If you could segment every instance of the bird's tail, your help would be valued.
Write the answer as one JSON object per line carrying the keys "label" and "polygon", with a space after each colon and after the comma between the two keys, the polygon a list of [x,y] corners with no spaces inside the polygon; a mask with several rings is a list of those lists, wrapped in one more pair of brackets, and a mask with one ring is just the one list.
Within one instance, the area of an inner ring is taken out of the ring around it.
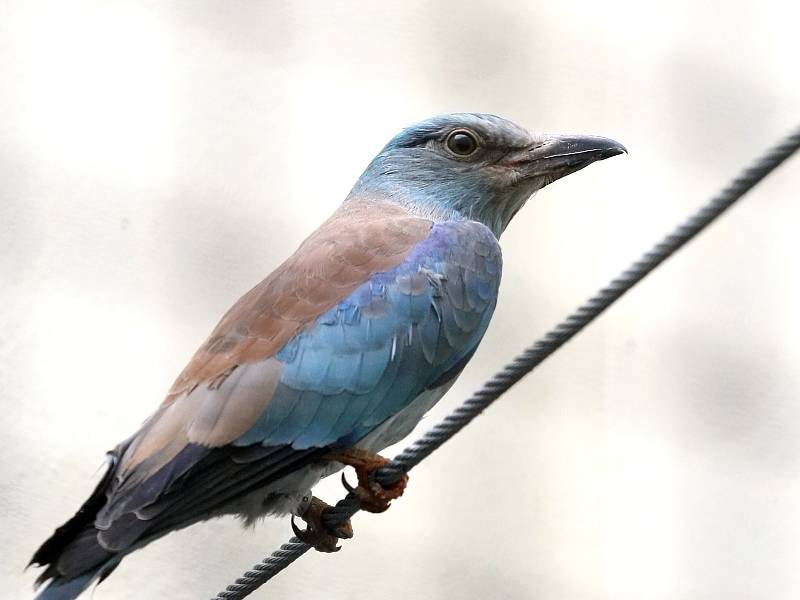
{"label": "bird's tail", "polygon": [[55,531],[51,537],[36,551],[30,563],[47,567],[37,579],[37,586],[47,582],[47,586],[37,595],[36,600],[71,600],[77,597],[96,580],[101,580],[108,576],[121,561],[123,554],[112,552],[102,546],[98,540],[98,531],[94,525],[95,516],[106,501],[106,492],[113,475],[116,457],[112,456],[106,473],[92,494],[75,515]]}
{"label": "bird's tail", "polygon": [[102,575],[103,567],[101,566],[91,571],[74,578],[69,579],[59,576],[54,577],[48,583],[37,595],[35,600],[74,600],[98,578]]}
{"label": "bird's tail", "polygon": [[37,585],[47,583],[36,597],[36,600],[73,600],[96,581],[102,581],[114,570],[124,555],[110,552],[101,546],[97,538],[97,530],[91,526],[65,543],[59,550],[58,554],[50,561],[45,570],[37,579]]}

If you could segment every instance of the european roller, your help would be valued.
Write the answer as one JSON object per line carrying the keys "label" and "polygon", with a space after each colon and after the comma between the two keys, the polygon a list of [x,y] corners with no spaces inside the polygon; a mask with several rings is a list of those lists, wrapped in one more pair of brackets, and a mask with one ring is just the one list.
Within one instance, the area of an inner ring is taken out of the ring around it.
{"label": "european roller", "polygon": [[387,461],[376,453],[407,436],[426,412],[447,392],[475,352],[489,324],[497,301],[502,265],[498,239],[522,206],[539,189],[596,161],[626,152],[620,143],[598,136],[533,134],[507,120],[487,114],[451,114],[430,118],[399,133],[377,154],[338,209],[279,266],[230,308],[170,388],[163,401],[134,434],[109,451],[107,472],[83,506],[38,549],[31,562],[46,567],[37,583],[49,582],[38,597],[43,600],[72,600],[93,582],[108,577],[126,555],[175,530],[221,515],[237,515],[249,524],[265,515],[295,515],[307,523],[300,536],[321,551],[336,551],[338,540],[353,535],[349,523],[329,531],[321,519],[328,506],[310,492],[320,479],[347,466],[355,467],[362,509],[379,513],[404,491],[406,480],[384,489],[368,475]]}

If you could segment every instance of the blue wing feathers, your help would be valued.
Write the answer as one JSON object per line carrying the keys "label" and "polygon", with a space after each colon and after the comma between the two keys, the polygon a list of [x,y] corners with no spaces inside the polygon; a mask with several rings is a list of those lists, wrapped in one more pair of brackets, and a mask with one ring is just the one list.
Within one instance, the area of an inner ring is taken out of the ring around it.
{"label": "blue wing feathers", "polygon": [[429,237],[418,245],[402,264],[391,271],[375,274],[336,306],[327,311],[287,344],[276,356],[283,364],[281,381],[265,411],[254,426],[235,442],[237,446],[261,443],[267,446],[290,444],[297,449],[351,444],[410,403],[417,395],[472,354],[484,334],[494,308],[501,269],[500,249],[490,230],[476,223],[463,221],[435,224]]}
{"label": "blue wing feathers", "polygon": [[301,391],[296,401],[294,401],[292,410],[275,429],[269,438],[270,445],[275,445],[292,444],[297,436],[296,432],[302,432],[306,430],[311,423],[320,406],[323,399],[323,395],[310,389]]}

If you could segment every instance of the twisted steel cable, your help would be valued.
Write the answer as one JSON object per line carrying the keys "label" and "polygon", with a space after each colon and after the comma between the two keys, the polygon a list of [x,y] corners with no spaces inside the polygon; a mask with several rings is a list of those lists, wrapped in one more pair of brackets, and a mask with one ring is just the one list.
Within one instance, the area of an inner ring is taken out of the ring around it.
{"label": "twisted steel cable", "polygon": [[[573,337],[646,276],[704,229],[739,199],[800,148],[800,127],[798,127],[745,169],[703,207],[664,238],[621,274],[589,299],[543,337],[521,353],[454,411],[374,474],[375,480],[382,485],[391,485],[457,433],[522,378]],[[293,536],[286,544],[252,568],[216,596],[214,600],[241,600],[268,581],[309,550],[312,546]],[[359,511],[359,499],[355,493],[350,492],[324,515],[323,522],[329,526],[338,525]]]}

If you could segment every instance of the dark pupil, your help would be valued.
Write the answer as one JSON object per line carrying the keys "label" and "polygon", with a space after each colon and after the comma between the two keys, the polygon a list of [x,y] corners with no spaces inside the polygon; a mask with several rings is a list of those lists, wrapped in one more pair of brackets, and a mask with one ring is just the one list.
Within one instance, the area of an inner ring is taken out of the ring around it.
{"label": "dark pupil", "polygon": [[449,138],[448,143],[449,149],[453,152],[460,155],[467,155],[472,153],[476,147],[476,143],[473,137],[465,133],[456,133]]}

